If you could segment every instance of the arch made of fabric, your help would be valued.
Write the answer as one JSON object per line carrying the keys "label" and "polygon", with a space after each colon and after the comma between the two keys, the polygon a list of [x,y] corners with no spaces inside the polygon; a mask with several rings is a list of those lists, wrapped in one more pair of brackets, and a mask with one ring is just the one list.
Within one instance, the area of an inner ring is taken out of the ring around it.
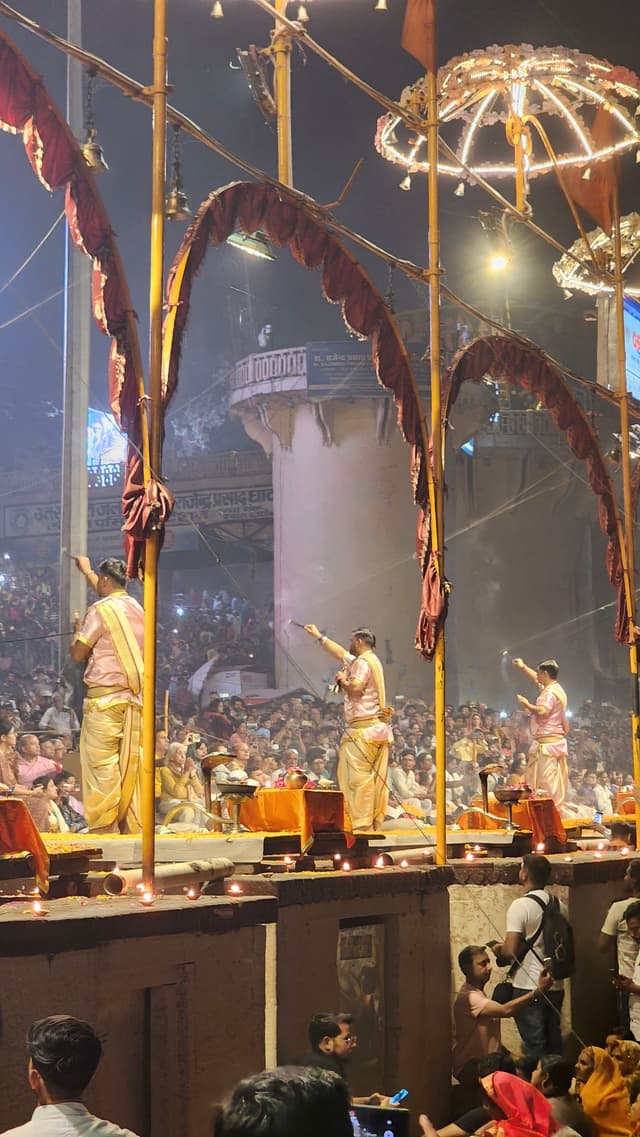
{"label": "arch made of fabric", "polygon": [[236,182],[214,191],[201,203],[175,257],[168,276],[166,291],[167,314],[164,325],[163,362],[163,399],[167,405],[177,386],[181,350],[190,311],[190,300],[194,279],[204,260],[209,245],[220,246],[237,228],[248,234],[260,229],[274,245],[287,248],[299,264],[319,271],[324,298],[340,305],[346,326],[371,341],[373,364],[379,383],[392,393],[402,434],[411,447],[410,477],[414,499],[419,508],[417,545],[423,583],[416,646],[426,658],[431,658],[436,623],[445,616],[446,598],[442,582],[434,568],[429,541],[429,514],[425,456],[426,424],[408,354],[392,314],[372,280],[327,223],[318,219],[315,203],[298,195],[288,197],[271,184]]}
{"label": "arch made of fabric", "polygon": [[507,378],[511,384],[533,393],[550,414],[555,424],[564,435],[568,446],[574,456],[584,462],[589,486],[597,499],[600,528],[607,539],[606,562],[607,573],[617,596],[615,638],[617,642],[629,644],[629,631],[619,533],[617,502],[614,486],[596,435],[585,413],[558,369],[553,366],[541,350],[533,346],[527,346],[507,337],[493,335],[476,339],[457,353],[443,378],[442,393],[443,418],[446,422],[464,382],[481,382],[487,375],[496,380]]}

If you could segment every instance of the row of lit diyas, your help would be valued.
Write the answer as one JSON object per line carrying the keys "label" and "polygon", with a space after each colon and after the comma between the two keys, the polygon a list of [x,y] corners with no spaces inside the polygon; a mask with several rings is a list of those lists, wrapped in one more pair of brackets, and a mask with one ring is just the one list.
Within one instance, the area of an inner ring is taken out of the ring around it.
{"label": "row of lit diyas", "polygon": [[[360,857],[356,866],[350,860],[339,853],[333,855],[333,871],[348,873],[356,868],[361,869],[411,868],[426,862],[433,862],[434,851],[430,849],[422,849],[403,856],[397,863],[389,852],[375,854],[370,864],[363,864]],[[144,908],[151,909],[160,897],[141,883],[136,885],[137,901]],[[489,855],[488,847],[480,844],[465,845],[464,861],[470,863],[484,859]],[[603,853],[618,854],[621,859],[629,857],[633,851],[627,845],[616,849],[608,849],[605,841],[599,841],[593,855],[594,859],[602,859]],[[29,910],[35,918],[46,917],[49,912],[39,895],[39,889],[34,889],[35,896]],[[225,894],[234,897],[242,896],[244,892],[242,885],[237,881],[225,882]],[[184,890],[184,897],[192,902],[198,900],[202,894],[201,885],[192,885]],[[287,873],[295,870],[297,857],[289,854],[283,854],[281,863]],[[535,849],[537,853],[542,854],[546,852],[545,842],[537,842]],[[574,855],[566,854],[563,859],[568,863],[573,863]]]}

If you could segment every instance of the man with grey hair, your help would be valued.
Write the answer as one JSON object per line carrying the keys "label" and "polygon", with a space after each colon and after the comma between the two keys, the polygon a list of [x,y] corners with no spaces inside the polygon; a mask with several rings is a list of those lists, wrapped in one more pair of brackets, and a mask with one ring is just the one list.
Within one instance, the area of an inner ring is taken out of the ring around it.
{"label": "man with grey hair", "polygon": [[94,572],[87,557],[77,556],[74,562],[100,598],[88,608],[83,622],[76,621],[70,653],[74,661],[87,663],[84,678],[87,689],[83,710],[80,749],[84,803],[89,829],[93,832],[116,833],[140,832],[139,789],[143,663],[143,610],[139,603],[126,593],[126,572],[124,562],[115,558],[104,560]]}

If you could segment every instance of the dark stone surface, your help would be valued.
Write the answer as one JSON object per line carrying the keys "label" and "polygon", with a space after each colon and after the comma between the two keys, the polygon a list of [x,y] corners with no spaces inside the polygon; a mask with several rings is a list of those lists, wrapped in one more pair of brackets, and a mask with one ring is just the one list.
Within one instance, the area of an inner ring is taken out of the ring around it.
{"label": "dark stone surface", "polygon": [[62,952],[91,949],[106,941],[186,934],[219,934],[249,926],[275,922],[277,917],[277,901],[271,896],[214,897],[204,896],[191,902],[182,896],[159,896],[152,907],[144,908],[137,896],[133,898],[68,898],[42,902],[47,914],[41,917],[33,915],[31,902],[27,899],[0,907],[0,957],[44,954],[52,956]]}
{"label": "dark stone surface", "polygon": [[246,895],[267,895],[277,897],[280,907],[336,901],[347,902],[354,900],[364,900],[389,894],[425,894],[443,891],[455,881],[453,866],[433,866],[422,869],[413,866],[408,868],[390,867],[383,869],[371,869],[313,873],[275,873],[270,876],[239,876],[234,879],[242,888]]}

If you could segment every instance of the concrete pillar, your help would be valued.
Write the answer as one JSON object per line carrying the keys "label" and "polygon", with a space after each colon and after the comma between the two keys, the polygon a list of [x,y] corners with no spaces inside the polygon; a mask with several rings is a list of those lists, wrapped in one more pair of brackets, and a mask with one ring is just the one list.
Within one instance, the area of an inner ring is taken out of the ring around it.
{"label": "concrete pillar", "polygon": [[328,655],[289,621],[312,622],[343,644],[348,643],[350,630],[361,623],[370,626],[376,635],[378,653],[385,667],[388,698],[400,693],[431,699],[432,671],[414,649],[421,583],[415,556],[416,509],[412,501],[409,479],[409,449],[396,426],[394,406],[388,397],[335,398],[315,403],[275,395],[238,406],[246,430],[273,456],[274,526],[274,590],[276,650],[276,681],[279,687],[305,686],[324,696],[336,669]]}

